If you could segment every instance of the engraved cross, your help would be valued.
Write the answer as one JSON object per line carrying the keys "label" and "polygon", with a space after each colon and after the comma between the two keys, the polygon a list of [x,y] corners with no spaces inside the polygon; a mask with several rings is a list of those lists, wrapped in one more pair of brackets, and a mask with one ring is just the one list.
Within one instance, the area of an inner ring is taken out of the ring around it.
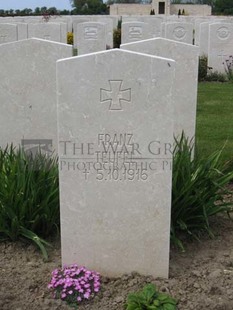
{"label": "engraved cross", "polygon": [[122,80],[109,80],[110,90],[102,89],[101,87],[100,92],[100,103],[107,102],[109,103],[109,110],[123,110],[122,107],[122,101],[131,102],[131,90],[130,88],[126,89],[122,89]]}
{"label": "engraved cross", "polygon": [[221,62],[224,64],[225,59],[230,56],[228,55],[226,55],[222,49],[220,53],[220,54],[217,56],[221,58]]}

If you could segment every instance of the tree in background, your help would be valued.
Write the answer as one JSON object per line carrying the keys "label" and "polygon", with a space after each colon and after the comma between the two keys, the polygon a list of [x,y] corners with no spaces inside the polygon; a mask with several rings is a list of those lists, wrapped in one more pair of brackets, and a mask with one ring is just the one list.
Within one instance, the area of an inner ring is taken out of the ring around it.
{"label": "tree in background", "polygon": [[71,4],[74,9],[72,12],[72,14],[83,15],[91,15],[108,14],[108,8],[106,4],[102,2],[104,1],[102,0],[70,0]]}
{"label": "tree in background", "polygon": [[214,11],[216,14],[227,15],[233,15],[233,1],[231,0],[216,0],[215,2]]}
{"label": "tree in background", "polygon": [[110,5],[116,3],[134,3],[138,4],[143,3],[143,4],[147,3],[151,3],[153,1],[151,0],[107,0],[107,4]]}
{"label": "tree in background", "polygon": [[47,15],[51,16],[56,15],[68,15],[72,14],[72,11],[66,10],[59,10],[54,7],[46,8],[48,7],[36,7],[34,11],[31,9],[27,8],[20,10],[19,9],[13,10],[14,9],[9,10],[5,10],[1,9],[0,12],[0,16],[41,16]]}

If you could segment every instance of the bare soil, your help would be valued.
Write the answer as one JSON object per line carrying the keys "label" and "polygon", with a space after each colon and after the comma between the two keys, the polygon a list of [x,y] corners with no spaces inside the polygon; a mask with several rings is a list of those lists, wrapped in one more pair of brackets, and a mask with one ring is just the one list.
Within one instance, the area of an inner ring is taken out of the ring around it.
{"label": "bare soil", "polygon": [[[160,291],[166,292],[179,300],[178,309],[183,310],[209,310],[233,310],[233,222],[227,217],[220,216],[213,219],[214,229],[216,234],[214,239],[210,239],[206,236],[201,241],[189,242],[186,246],[186,252],[182,253],[178,250],[173,248],[171,250],[170,265],[170,276],[168,280],[153,278],[149,276],[144,276],[134,273],[113,279],[106,278],[102,278],[102,287],[101,291],[95,298],[88,302],[79,306],[78,310],[118,310],[123,309],[128,293],[138,291],[147,283],[155,283],[158,287]],[[54,300],[47,288],[47,285],[50,280],[52,270],[61,265],[60,243],[54,239],[53,247],[49,252],[49,261],[45,263],[39,251],[33,246],[20,242],[14,243],[6,242],[0,243],[0,309],[3,310],[53,310],[57,309],[61,310],[72,309],[60,300]]]}

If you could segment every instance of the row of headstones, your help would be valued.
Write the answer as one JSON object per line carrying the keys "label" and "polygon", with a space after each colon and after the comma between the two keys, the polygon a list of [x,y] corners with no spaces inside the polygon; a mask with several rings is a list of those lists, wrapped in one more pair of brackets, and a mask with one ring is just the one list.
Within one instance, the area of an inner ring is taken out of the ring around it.
{"label": "row of headstones", "polygon": [[[0,23],[0,44],[7,43],[30,38],[37,38],[63,43],[67,43],[67,32],[68,28],[66,23],[53,23],[51,22],[47,23],[15,23],[14,24],[8,23]],[[74,30],[74,47],[79,48],[79,54],[83,54],[97,51],[102,50],[106,50],[107,47],[112,48],[113,46],[113,25],[110,19],[108,23],[102,22],[104,23],[94,22],[83,22],[80,18],[79,23],[75,23]]]}
{"label": "row of headstones", "polygon": [[22,145],[29,153],[39,149],[49,154],[54,151],[59,153],[59,162],[62,257],[63,264],[77,263],[111,276],[116,276],[133,271],[164,277],[168,277],[172,166],[172,153],[173,135],[178,136],[184,130],[188,137],[195,136],[198,58],[198,48],[195,46],[159,38],[122,45],[120,49],[114,49],[71,58],[72,46],[38,39],[24,40],[0,45],[0,99],[1,105],[0,122],[1,148],[12,142],[15,146]]}
{"label": "row of headstones", "polygon": [[[42,17],[28,17],[0,18],[0,44],[34,37],[63,43],[67,43],[67,32],[74,32],[74,47],[77,47],[77,42],[85,38],[90,40],[97,39],[103,42],[103,45],[99,44],[100,47],[106,49],[106,46],[113,48],[113,29],[117,27],[118,17],[106,17],[99,15],[95,16],[73,16],[75,17],[67,16],[62,16],[52,17],[47,21]],[[85,22],[90,23],[83,27],[78,27],[79,24]],[[97,23],[96,25],[91,23]],[[6,24],[5,26],[1,24]]]}
{"label": "row of headstones", "polygon": [[[163,23],[164,19],[160,17],[140,16],[123,17],[122,30],[122,44],[157,37],[161,37],[186,43],[200,45],[200,55],[205,54],[208,58],[208,66],[219,72],[224,72],[225,62],[232,53],[231,47],[233,38],[232,34],[233,30],[232,18],[224,19],[216,18],[197,18],[192,20],[192,22],[169,22]],[[106,17],[98,17],[103,22],[88,22],[90,17],[78,17],[72,21],[74,29],[74,46],[78,48],[79,55],[100,51],[113,47],[113,19]],[[38,18],[32,19],[29,24],[24,23],[12,24],[0,24],[0,42],[7,42],[34,37],[60,42],[66,43],[67,24],[63,23],[32,23],[32,21],[38,21]]]}
{"label": "row of headstones", "polygon": [[[206,55],[208,58],[208,66],[219,72],[225,72],[225,61],[232,55],[233,33],[233,23],[229,21],[227,22],[202,22],[196,19],[195,36],[196,34],[195,44],[200,46],[200,55]],[[130,21],[122,23],[122,43],[129,43],[155,37],[164,37],[168,39],[191,44],[193,43],[193,24],[177,22],[169,23],[162,23],[162,19],[154,18],[148,23],[141,21]],[[0,43],[9,42],[34,37],[65,43],[67,39],[67,24],[63,23],[35,23],[24,24],[26,23],[10,24],[0,24]],[[84,20],[79,19],[80,23],[77,23],[76,26],[74,46],[78,46],[78,55],[105,50],[107,46],[111,48],[113,44],[113,27],[112,23],[80,22]]]}
{"label": "row of headstones", "polygon": [[[209,19],[196,19],[195,24],[184,22],[169,22],[165,23],[160,19],[154,19],[149,22],[148,17],[140,17],[138,21],[134,21],[132,16],[129,21],[122,23],[122,42],[125,43],[143,40],[153,37],[162,37],[173,40],[190,44],[194,44],[200,47],[200,56],[204,55],[208,57],[208,66],[213,68],[214,71],[225,72],[225,68],[226,62],[233,53],[232,47],[233,43],[233,23],[232,19],[219,19],[213,18]],[[129,18],[123,18],[123,21],[129,19]]]}
{"label": "row of headstones", "polygon": [[116,28],[119,20],[122,20],[122,22],[139,21],[149,23],[154,21],[152,20],[159,20],[162,22],[181,22],[192,23],[195,27],[196,22],[201,20],[202,21],[216,21],[224,19],[225,20],[231,20],[232,22],[232,17],[220,16],[182,16],[178,17],[173,15],[159,15],[151,16],[141,15],[121,16],[105,15],[107,16],[99,15],[84,15],[86,16],[74,15],[66,16],[60,15],[51,16],[46,18],[40,16],[36,16],[28,17],[30,16],[12,17],[0,17],[0,23],[42,23],[46,22],[59,23],[66,23],[70,33],[74,29],[77,23],[84,22],[101,22],[108,23],[110,19],[113,24],[113,28]]}
{"label": "row of headstones", "polygon": [[67,43],[67,23],[28,23],[30,24],[24,23],[0,23],[0,44],[8,43],[35,37],[36,38],[44,39],[62,43]]}

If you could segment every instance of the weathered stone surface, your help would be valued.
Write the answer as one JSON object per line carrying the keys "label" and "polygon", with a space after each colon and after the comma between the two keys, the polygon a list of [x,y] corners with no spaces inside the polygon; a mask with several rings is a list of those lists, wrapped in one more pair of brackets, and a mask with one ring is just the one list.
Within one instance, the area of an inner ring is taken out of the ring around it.
{"label": "weathered stone surface", "polygon": [[25,148],[38,148],[39,143],[44,149],[57,150],[57,123],[56,100],[56,60],[63,58],[72,56],[72,47],[67,45],[38,39],[30,39],[0,45],[0,100],[1,104],[0,123],[0,146],[4,148],[8,144],[20,145],[23,139]]}
{"label": "weathered stone surface", "polygon": [[11,42],[17,41],[18,40],[17,25],[13,24],[4,23],[0,24],[0,44]]}
{"label": "weathered stone surface", "polygon": [[81,23],[77,24],[77,41],[78,55],[80,55],[106,50],[107,43],[106,36],[106,28],[105,24],[96,22],[84,22],[86,23]]}
{"label": "weathered stone surface", "polygon": [[183,23],[173,22],[175,23],[170,22],[165,24],[165,38],[181,42],[191,44],[193,44],[193,24],[191,23]]}
{"label": "weathered stone surface", "polygon": [[186,136],[190,138],[195,137],[196,115],[197,91],[198,69],[198,62],[199,50],[196,46],[162,38],[155,38],[138,42],[121,45],[121,49],[144,53],[150,55],[170,58],[176,60],[176,67],[173,96],[174,114],[174,134],[176,137],[181,135],[182,131],[184,131]]}
{"label": "weathered stone surface", "polygon": [[131,21],[133,22],[128,22],[122,23],[121,41],[123,43],[121,44],[128,43],[143,40],[150,38],[149,24],[142,22]]}
{"label": "weathered stone surface", "polygon": [[233,55],[233,48],[232,50],[233,42],[233,24],[231,23],[217,23],[215,24],[210,24],[209,27],[209,36],[208,59],[208,66],[213,68],[213,71],[217,71],[220,72],[225,73],[225,69],[224,68],[226,59],[227,60],[229,60],[229,57]]}
{"label": "weathered stone surface", "polygon": [[172,60],[115,49],[76,57],[72,59],[62,60],[57,63],[59,136],[61,219],[62,258],[63,264],[76,262],[107,275],[115,276],[134,271],[144,274],[151,274],[164,277],[168,277],[170,225],[171,188],[171,146],[173,139],[173,112],[171,99],[175,64]]}
{"label": "weathered stone surface", "polygon": [[29,23],[28,26],[28,37],[31,38],[38,38],[46,40],[64,43],[66,43],[67,39],[66,40],[67,30],[67,24],[63,23],[54,23],[48,22],[50,23]]}

